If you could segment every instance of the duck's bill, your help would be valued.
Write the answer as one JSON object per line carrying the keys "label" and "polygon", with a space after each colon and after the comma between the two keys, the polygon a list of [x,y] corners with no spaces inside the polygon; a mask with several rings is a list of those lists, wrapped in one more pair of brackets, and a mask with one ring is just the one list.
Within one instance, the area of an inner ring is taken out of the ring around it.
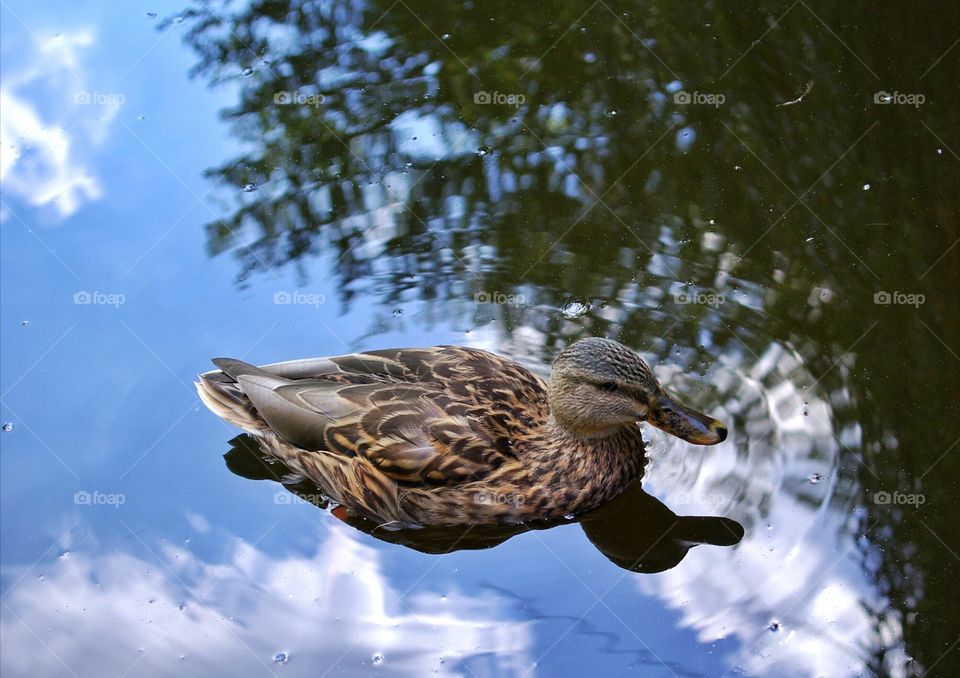
{"label": "duck's bill", "polygon": [[649,408],[648,419],[650,423],[664,431],[693,444],[710,445],[719,443],[727,438],[727,428],[722,422],[685,406],[669,396],[660,396]]}

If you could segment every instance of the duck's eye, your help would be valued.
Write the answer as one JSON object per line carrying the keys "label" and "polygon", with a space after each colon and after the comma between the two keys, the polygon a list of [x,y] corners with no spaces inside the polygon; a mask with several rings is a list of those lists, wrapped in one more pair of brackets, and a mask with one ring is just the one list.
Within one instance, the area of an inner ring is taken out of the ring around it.
{"label": "duck's eye", "polygon": [[618,385],[614,382],[605,382],[598,385],[601,390],[609,392],[616,392],[618,389]]}

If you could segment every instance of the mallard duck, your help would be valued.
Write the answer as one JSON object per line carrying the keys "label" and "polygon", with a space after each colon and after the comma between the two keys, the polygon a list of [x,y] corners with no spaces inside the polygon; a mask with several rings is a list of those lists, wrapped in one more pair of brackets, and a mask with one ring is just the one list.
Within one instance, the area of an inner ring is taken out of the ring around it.
{"label": "mallard duck", "polygon": [[315,484],[329,499],[365,517],[393,527],[520,522],[579,514],[615,498],[643,469],[644,443],[638,422],[644,421],[692,443],[708,445],[724,441],[727,429],[721,422],[686,407],[665,392],[644,360],[633,350],[611,339],[587,338],[573,343],[556,357],[549,384],[519,364],[486,351],[456,346],[392,349],[255,366],[231,358],[213,359],[218,369],[202,374],[197,385],[201,399],[217,415],[257,437],[264,453]]}
{"label": "mallard duck", "polygon": [[[429,554],[446,554],[463,550],[490,549],[526,531],[549,529],[558,525],[579,524],[590,542],[613,563],[627,570],[646,573],[659,572],[677,565],[692,547],[701,544],[731,546],[740,542],[745,532],[743,526],[735,520],[724,517],[678,515],[642,488],[642,473],[610,502],[576,517],[513,523],[470,524],[427,526],[405,529],[384,529],[380,523],[371,521],[342,506],[333,507],[330,513],[339,520],[377,539]],[[267,459],[255,437],[241,433],[230,440],[230,449],[224,456],[228,468],[237,475],[253,480],[272,480],[281,482],[286,491],[274,496],[277,501],[290,501],[290,495],[323,509],[331,509],[329,499],[318,493],[315,484],[292,472],[274,458]]]}
{"label": "mallard duck", "polygon": [[[744,535],[744,527],[736,521],[725,517],[678,515],[643,489],[641,473],[614,499],[600,507],[573,518],[572,522],[579,524],[590,542],[613,563],[630,571],[646,573],[659,572],[677,565],[692,547],[702,544],[729,546],[739,543]],[[430,554],[447,554],[457,551],[493,548],[517,535],[533,530],[545,530],[563,524],[571,524],[571,518],[508,523],[424,526],[407,529],[384,529],[380,523],[368,520],[343,506],[335,506],[329,513],[354,528],[382,541]],[[282,483],[286,491],[275,495],[275,500],[288,502],[293,495],[322,509],[331,509],[329,499],[318,493],[315,484],[290,471],[276,459],[266,458],[256,438],[247,434],[239,434],[230,441],[230,450],[223,456],[228,468],[237,475],[253,480],[274,480]]]}

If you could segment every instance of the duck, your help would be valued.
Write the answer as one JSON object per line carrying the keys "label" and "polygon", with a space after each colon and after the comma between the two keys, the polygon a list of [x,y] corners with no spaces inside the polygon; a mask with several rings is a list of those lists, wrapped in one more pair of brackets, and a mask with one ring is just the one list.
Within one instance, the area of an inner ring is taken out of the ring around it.
{"label": "duck", "polygon": [[746,534],[743,525],[728,517],[679,515],[643,489],[642,476],[634,479],[617,497],[600,507],[577,516],[517,523],[422,526],[409,529],[382,529],[380,524],[369,520],[342,506],[331,506],[327,498],[316,491],[316,485],[293,474],[275,459],[265,459],[256,438],[247,434],[239,434],[229,441],[230,449],[223,455],[227,468],[236,475],[252,480],[279,481],[284,489],[274,495],[275,504],[291,503],[293,497],[322,509],[345,524],[378,540],[432,555],[442,555],[464,550],[484,550],[494,548],[516,536],[531,531],[547,530],[560,525],[578,524],[591,544],[613,564],[628,571],[640,573],[656,573],[677,566],[692,548],[697,545],[736,546]]}
{"label": "duck", "polygon": [[713,445],[724,441],[728,431],[722,422],[688,407],[664,389],[638,352],[611,338],[587,337],[570,344],[556,356],[548,381],[513,360],[480,349],[448,345],[420,348],[399,348],[257,365],[229,358],[212,359],[216,369],[201,374],[196,384],[201,401],[215,414],[254,437],[267,459],[274,459],[302,479],[312,482],[328,501],[388,529],[451,525],[520,523],[579,515],[610,502],[644,471],[645,446],[641,425],[645,422],[692,444]]}

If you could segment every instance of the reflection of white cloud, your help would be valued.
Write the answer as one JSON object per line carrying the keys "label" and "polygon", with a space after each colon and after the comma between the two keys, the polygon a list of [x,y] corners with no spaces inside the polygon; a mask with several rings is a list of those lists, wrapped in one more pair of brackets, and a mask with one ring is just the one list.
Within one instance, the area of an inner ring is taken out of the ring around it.
{"label": "reflection of white cloud", "polygon": [[36,207],[54,203],[60,215],[66,217],[76,211],[83,202],[101,197],[101,188],[85,167],[71,160],[71,142],[65,131],[45,125],[31,105],[7,90],[0,90],[0,143],[5,151],[0,162],[0,179],[4,184],[4,191],[17,196]]}
{"label": "reflection of white cloud", "polygon": [[[23,580],[4,600],[1,628],[5,647],[2,663],[3,676],[63,674],[65,665],[78,675],[122,675],[137,662],[128,675],[262,675],[273,669],[284,675],[319,675],[337,661],[333,675],[368,675],[374,654],[383,655],[382,667],[394,675],[454,675],[461,672],[460,662],[474,656],[497,675],[518,673],[531,662],[528,654],[533,638],[529,623],[513,621],[496,595],[474,597],[422,592],[404,599],[382,573],[377,550],[358,542],[351,528],[336,524],[311,557],[291,556],[278,559],[239,541],[228,564],[207,563],[183,548],[168,545],[159,554],[175,575],[157,562],[141,560],[124,552],[94,557],[80,550],[47,565],[44,579]],[[288,653],[289,661],[280,668],[272,660],[280,652]]]}
{"label": "reflection of white cloud", "polygon": [[200,514],[188,512],[185,515],[186,520],[194,532],[201,534],[206,534],[210,532],[211,526],[204,516]]}
{"label": "reflection of white cloud", "polygon": [[443,123],[434,115],[423,115],[411,109],[398,115],[390,122],[390,127],[393,132],[398,151],[401,155],[434,163],[441,158],[474,152],[480,144],[477,135],[460,123]]}
{"label": "reflection of white cloud", "polygon": [[[711,552],[707,558],[688,557],[684,564],[655,578],[638,578],[640,590],[658,597],[681,614],[681,626],[696,629],[700,642],[709,643],[733,636],[740,645],[728,659],[742,674],[756,676],[852,676],[868,674],[866,650],[877,643],[870,614],[861,606],[872,597],[870,587],[857,563],[857,551],[850,542],[837,546],[832,539],[841,526],[838,520],[832,526],[818,525],[816,534],[803,534],[815,520],[810,509],[789,497],[779,497],[765,522],[755,523],[759,535],[749,533],[738,549]],[[763,529],[767,521],[778,526],[774,532]],[[774,622],[779,624],[774,631],[767,627]]]}
{"label": "reflection of white cloud", "polygon": [[99,92],[88,87],[80,56],[81,52],[94,44],[94,36],[88,31],[78,30],[53,36],[35,37],[21,58],[23,67],[3,72],[3,84],[0,88],[0,179],[5,194],[13,195],[35,207],[52,205],[61,218],[70,216],[85,203],[101,198],[102,189],[91,171],[80,158],[95,145],[103,141],[106,131],[123,102],[122,94]]}
{"label": "reflection of white cloud", "polygon": [[[746,538],[734,549],[714,550],[706,557],[694,550],[681,566],[655,577],[636,578],[641,591],[660,598],[681,614],[681,625],[695,630],[704,644],[733,637],[740,646],[728,660],[743,674],[761,676],[852,676],[868,674],[867,660],[879,645],[874,618],[867,610],[877,603],[878,594],[862,569],[843,502],[838,500],[833,474],[841,451],[832,433],[837,410],[845,400],[836,393],[824,398],[800,385],[815,381],[796,354],[773,344],[748,370],[734,364],[718,364],[709,379],[720,391],[723,411],[716,413],[733,425],[731,439],[713,449],[699,452],[674,439],[655,434],[652,475],[662,485],[674,485],[659,494],[666,504],[681,514],[726,515],[747,526]],[[749,437],[749,445],[737,445],[739,437]],[[723,500],[714,504],[702,500],[712,498]],[[814,473],[820,477],[815,484],[809,479]],[[682,496],[694,501],[675,501]]]}

